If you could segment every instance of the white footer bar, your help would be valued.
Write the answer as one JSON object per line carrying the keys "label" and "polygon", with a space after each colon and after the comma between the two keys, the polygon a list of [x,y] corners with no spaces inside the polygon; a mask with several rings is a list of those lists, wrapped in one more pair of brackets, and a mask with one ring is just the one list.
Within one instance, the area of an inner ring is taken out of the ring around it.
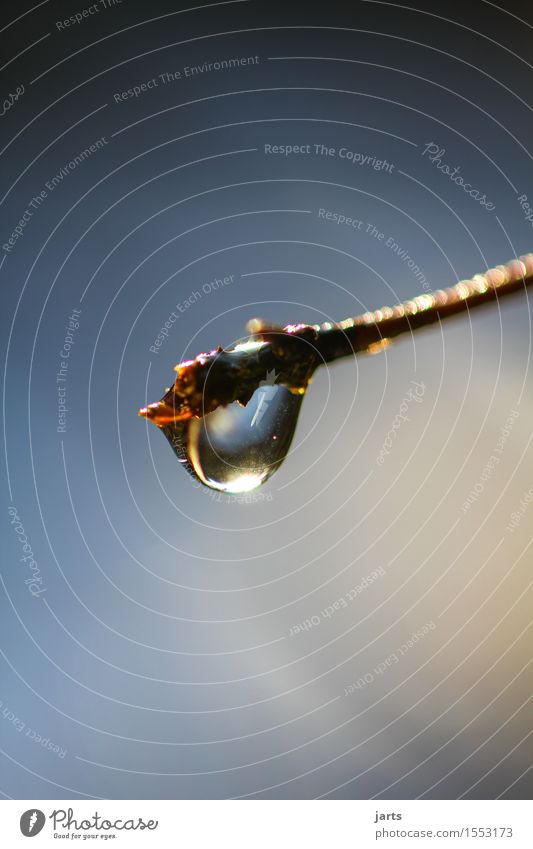
{"label": "white footer bar", "polygon": [[[0,801],[0,823],[1,845],[6,847],[80,845],[127,847],[185,847],[189,849],[225,849],[330,849],[334,847],[361,849],[372,846],[407,847],[411,849],[430,847],[507,847],[511,849],[533,849],[532,804],[527,801],[365,801],[280,801],[276,800],[208,801],[176,801],[130,800],[108,801],[10,801]],[[28,844],[28,838],[36,838],[35,844]]]}

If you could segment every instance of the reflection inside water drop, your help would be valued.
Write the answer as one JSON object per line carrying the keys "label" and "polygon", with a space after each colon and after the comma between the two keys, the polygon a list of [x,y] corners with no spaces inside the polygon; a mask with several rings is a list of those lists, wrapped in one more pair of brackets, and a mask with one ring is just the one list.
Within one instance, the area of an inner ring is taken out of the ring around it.
{"label": "reflection inside water drop", "polygon": [[162,429],[181,462],[190,473],[211,488],[230,493],[249,492],[264,483],[282,463],[289,450],[303,398],[303,394],[295,394],[282,385],[275,385],[273,377],[269,376],[255,391],[247,405],[243,406],[236,402],[219,408],[203,417],[169,424]]}

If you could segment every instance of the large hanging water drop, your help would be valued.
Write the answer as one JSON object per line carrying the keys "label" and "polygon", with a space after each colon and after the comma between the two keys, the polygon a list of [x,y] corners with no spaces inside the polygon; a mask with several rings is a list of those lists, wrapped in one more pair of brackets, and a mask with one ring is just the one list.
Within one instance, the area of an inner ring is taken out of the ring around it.
{"label": "large hanging water drop", "polygon": [[296,394],[282,385],[276,385],[272,378],[268,376],[255,391],[247,405],[243,406],[237,402],[222,406],[201,418],[196,417],[166,425],[162,429],[184,467],[204,484],[214,489],[230,493],[248,492],[255,489],[267,480],[283,462],[290,448],[304,394]]}

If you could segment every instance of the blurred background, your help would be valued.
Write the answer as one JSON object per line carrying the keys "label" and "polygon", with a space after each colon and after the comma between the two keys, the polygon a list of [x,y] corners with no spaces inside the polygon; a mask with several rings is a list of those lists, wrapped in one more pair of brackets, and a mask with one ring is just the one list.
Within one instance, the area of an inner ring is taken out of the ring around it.
{"label": "blurred background", "polygon": [[139,407],[162,396],[178,361],[243,337],[247,320],[256,315],[276,323],[335,321],[439,288],[533,249],[531,6],[525,2],[434,5],[374,2],[298,4],[246,1],[201,4],[100,0],[92,6],[53,1],[9,4],[3,10],[1,260],[4,385],[0,697],[1,793],[8,798],[527,798],[530,776],[532,448],[531,314],[526,294],[397,342],[377,356],[347,360],[318,371],[303,404],[291,454],[254,501],[239,500],[201,488],[179,467],[164,436],[136,414]]}

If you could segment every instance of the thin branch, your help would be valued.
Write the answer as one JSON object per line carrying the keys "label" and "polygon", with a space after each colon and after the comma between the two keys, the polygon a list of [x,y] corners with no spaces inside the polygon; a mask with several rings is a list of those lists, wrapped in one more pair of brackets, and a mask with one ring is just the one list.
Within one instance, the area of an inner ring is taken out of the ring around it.
{"label": "thin branch", "polygon": [[141,409],[138,413],[161,427],[196,416],[201,417],[221,406],[237,401],[246,404],[267,373],[275,370],[277,384],[283,384],[296,394],[304,391],[315,369],[322,364],[347,356],[362,353],[372,353],[388,345],[391,339],[404,333],[410,333],[458,314],[498,300],[506,295],[524,290],[533,283],[533,254],[529,254],[442,290],[422,294],[407,302],[371,312],[331,325],[290,325],[284,328],[269,325],[256,318],[249,323],[250,341],[226,351],[221,348],[199,355],[193,360],[180,363],[175,368],[177,376],[174,384],[161,400]]}

